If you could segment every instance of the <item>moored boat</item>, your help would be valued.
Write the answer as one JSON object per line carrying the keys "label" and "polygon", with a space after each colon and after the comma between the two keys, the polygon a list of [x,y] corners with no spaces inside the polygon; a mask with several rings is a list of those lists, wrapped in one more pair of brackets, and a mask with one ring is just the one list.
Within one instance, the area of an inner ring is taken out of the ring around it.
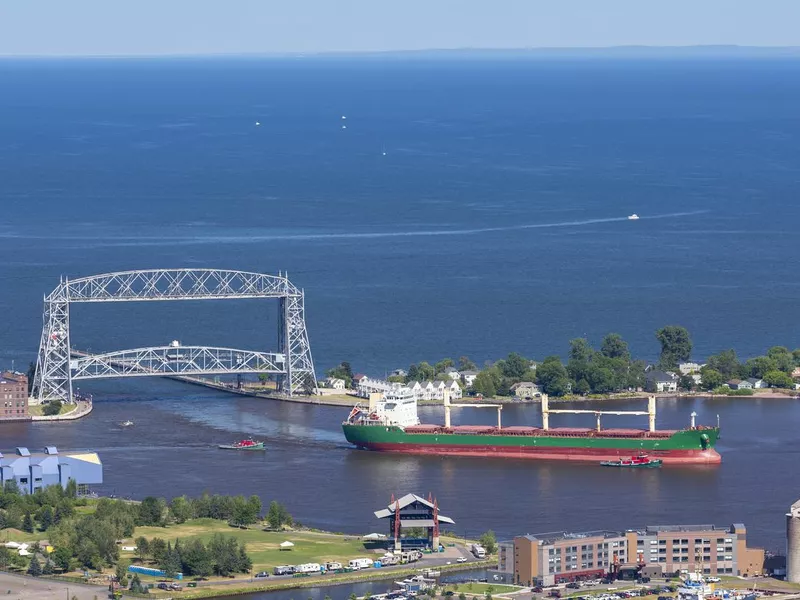
{"label": "moored boat", "polygon": [[217,446],[221,449],[238,450],[265,450],[264,441],[255,441],[251,438],[247,439],[241,440],[232,444],[225,444]]}
{"label": "moored boat", "polygon": [[645,453],[640,453],[640,454],[627,458],[623,458],[613,461],[603,461],[600,463],[602,466],[613,467],[638,468],[657,468],[661,466],[663,462],[661,459],[655,459],[651,458]]}

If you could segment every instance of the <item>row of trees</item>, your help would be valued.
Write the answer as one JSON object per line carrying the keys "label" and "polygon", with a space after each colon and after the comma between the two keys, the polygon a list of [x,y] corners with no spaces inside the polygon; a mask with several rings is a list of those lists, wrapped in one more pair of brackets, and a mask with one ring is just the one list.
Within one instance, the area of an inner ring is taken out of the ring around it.
{"label": "row of trees", "polygon": [[178,572],[190,576],[206,577],[212,575],[226,576],[232,573],[246,573],[252,569],[252,562],[247,553],[245,544],[237,542],[236,538],[217,533],[206,543],[197,538],[182,542],[179,538],[174,545],[159,538],[147,539],[143,537],[136,538],[137,555],[144,561],[149,559],[165,572],[167,577],[174,577]]}
{"label": "row of trees", "polygon": [[[647,362],[632,358],[627,342],[618,333],[610,333],[603,338],[600,347],[595,350],[586,338],[570,339],[566,365],[558,355],[548,356],[538,364],[517,353],[511,353],[504,359],[485,363],[467,391],[488,397],[511,395],[511,386],[520,381],[531,381],[537,383],[543,392],[556,397],[572,393],[583,395],[590,393],[601,394],[645,388]],[[771,347],[766,355],[749,359],[743,363],[738,360],[734,350],[726,350],[710,357],[701,371],[702,382],[699,387],[691,376],[681,377],[680,388],[687,390],[702,389],[715,390],[730,379],[761,378],[771,387],[786,388],[794,387],[791,372],[800,365],[800,348],[792,351],[782,346]],[[676,371],[680,363],[689,361],[694,346],[687,328],[672,325],[661,328],[654,333],[661,348],[657,368],[668,371]],[[447,369],[454,366],[460,371],[477,370],[475,363],[463,355],[457,362],[447,358],[433,364],[422,362],[410,365],[406,376],[391,376],[390,380],[403,383],[448,378]],[[327,372],[329,376],[342,378],[350,385],[353,375],[350,363],[344,362]],[[467,386],[462,377],[462,385]]]}

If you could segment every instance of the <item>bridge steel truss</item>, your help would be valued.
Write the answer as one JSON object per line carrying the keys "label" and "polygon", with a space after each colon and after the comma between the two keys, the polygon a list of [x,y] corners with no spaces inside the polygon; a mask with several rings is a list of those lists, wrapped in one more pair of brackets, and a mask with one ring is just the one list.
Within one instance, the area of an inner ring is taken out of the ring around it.
{"label": "bridge steel truss", "polygon": [[[291,397],[317,385],[305,321],[304,304],[304,291],[293,285],[286,276],[216,269],[155,269],[109,273],[71,280],[63,278],[55,289],[44,298],[43,327],[32,392],[33,398],[41,402],[58,399],[67,402],[73,402],[72,379],[119,376],[142,375],[143,371],[128,371],[111,374],[111,369],[119,370],[120,360],[155,360],[163,375],[174,375],[155,357],[168,355],[157,353],[164,348],[146,348],[96,356],[99,361],[90,361],[88,357],[70,361],[69,307],[71,303],[144,301],[250,299],[255,298],[277,298],[279,302],[278,337],[278,352],[273,354],[217,348],[191,347],[170,348],[172,352],[196,351],[197,365],[205,365],[208,369],[194,368],[184,373],[207,374],[253,372],[277,373],[279,377],[279,391]],[[221,352],[231,352],[247,359],[247,368],[221,360]],[[100,361],[108,357],[107,367],[100,368]]]}

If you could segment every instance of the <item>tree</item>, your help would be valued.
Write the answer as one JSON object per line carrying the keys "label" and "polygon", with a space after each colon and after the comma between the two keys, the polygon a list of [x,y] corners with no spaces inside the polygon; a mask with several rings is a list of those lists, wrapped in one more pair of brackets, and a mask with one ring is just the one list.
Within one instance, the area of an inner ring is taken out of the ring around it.
{"label": "tree", "polygon": [[64,492],[66,493],[64,494],[66,498],[73,499],[77,498],[77,481],[73,478],[69,478],[66,486]]}
{"label": "tree", "polygon": [[679,380],[679,387],[684,390],[688,391],[692,391],[696,388],[696,384],[694,379],[689,375],[682,375]]}
{"label": "tree", "polygon": [[573,393],[580,395],[585,395],[587,394],[592,390],[587,380],[582,378],[573,386]]}
{"label": "tree", "polygon": [[34,554],[31,559],[27,572],[27,574],[36,577],[42,575],[42,569],[41,564],[38,559],[36,554]]}
{"label": "tree", "polygon": [[725,381],[725,377],[717,370],[707,365],[700,369],[701,380],[701,386],[707,390],[712,390],[722,385]]}
{"label": "tree", "polygon": [[479,539],[480,545],[486,550],[487,554],[493,554],[496,550],[497,543],[495,534],[492,530],[488,530],[488,531],[481,535]]}
{"label": "tree", "polygon": [[435,368],[425,361],[421,361],[417,366],[419,380],[422,381],[433,380],[435,376]]}
{"label": "tree", "polygon": [[609,358],[621,358],[629,362],[631,357],[628,345],[618,333],[609,333],[602,340],[600,352],[605,356]]}
{"label": "tree", "polygon": [[166,501],[162,498],[158,498],[149,496],[144,498],[139,506],[137,521],[139,525],[163,526],[166,506]]}
{"label": "tree", "polygon": [[788,388],[790,389],[794,387],[794,381],[787,373],[778,370],[774,370],[765,374],[763,379],[770,387],[783,388]]}
{"label": "tree", "polygon": [[292,522],[292,518],[291,516],[283,505],[276,501],[272,501],[269,506],[267,517],[267,521],[272,529],[280,529],[285,524],[290,526]]}
{"label": "tree", "polygon": [[136,551],[137,556],[143,561],[146,559],[150,552],[149,543],[147,539],[143,536],[138,536],[135,541]]}
{"label": "tree", "polygon": [[150,593],[147,587],[143,585],[139,577],[138,573],[134,573],[131,579],[130,586],[130,591],[134,593],[145,594]]}
{"label": "tree", "polygon": [[181,524],[193,517],[193,508],[186,496],[178,496],[180,497],[173,498],[169,506],[170,513],[177,524]]}
{"label": "tree", "polygon": [[570,348],[569,355],[570,360],[586,362],[590,361],[594,352],[594,351],[586,338],[576,338],[569,341]]}
{"label": "tree", "polygon": [[445,358],[435,363],[434,368],[436,374],[442,373],[448,368],[454,366],[454,361],[450,358]]}
{"label": "tree", "polygon": [[767,356],[776,361],[777,369],[786,373],[791,373],[794,367],[794,359],[792,354],[786,347],[780,346],[774,346],[768,350]]}
{"label": "tree", "polygon": [[188,575],[202,577],[206,577],[212,574],[213,570],[213,558],[205,544],[200,539],[193,539],[188,542],[181,552],[181,559],[183,574]]}
{"label": "tree", "polygon": [[46,416],[51,416],[58,415],[61,411],[63,405],[61,401],[56,399],[45,404],[42,409],[42,414]]}
{"label": "tree", "polygon": [[460,592],[458,596],[459,600],[467,600],[467,598],[466,594],[462,591],[463,592]]}
{"label": "tree", "polygon": [[162,560],[159,564],[159,568],[164,571],[166,578],[175,578],[180,571],[181,567],[181,559],[179,553],[168,541],[166,551]]}
{"label": "tree", "polygon": [[491,398],[497,394],[497,388],[495,379],[489,371],[490,370],[480,371],[473,381],[472,388],[476,393],[481,393],[484,397]]}
{"label": "tree", "polygon": [[740,376],[740,365],[734,349],[729,349],[721,352],[716,355],[712,355],[708,359],[706,367],[712,368],[721,373],[725,380]]}
{"label": "tree", "polygon": [[501,371],[504,377],[511,379],[515,382],[521,380],[528,370],[530,365],[530,361],[519,354],[512,351],[503,362],[501,367]]}
{"label": "tree", "polygon": [[557,356],[551,356],[544,359],[541,364],[537,367],[536,373],[537,375],[536,379],[542,390],[549,395],[556,396],[561,396],[567,393],[570,389],[571,384],[566,370]]}
{"label": "tree", "polygon": [[37,513],[36,519],[38,522],[41,530],[45,531],[53,525],[54,521],[54,517],[52,508],[48,504],[41,509]]}
{"label": "tree", "polygon": [[34,523],[31,515],[29,512],[25,514],[23,521],[22,526],[23,531],[30,533],[34,533]]}
{"label": "tree", "polygon": [[0,569],[6,569],[10,565],[12,560],[12,556],[10,550],[3,545],[0,545]]}
{"label": "tree", "polygon": [[52,561],[47,558],[46,557],[44,563],[42,567],[42,575],[52,575],[54,572],[54,565]]}
{"label": "tree", "polygon": [[51,556],[52,560],[57,568],[63,571],[68,571],[70,568],[70,564],[72,557],[72,550],[65,546],[57,546]]}
{"label": "tree", "polygon": [[466,356],[462,356],[459,358],[458,367],[459,371],[473,370],[477,370],[477,365],[471,360]]}
{"label": "tree", "polygon": [[677,368],[679,362],[688,360],[691,355],[692,347],[693,347],[688,330],[683,327],[671,325],[659,329],[656,333],[656,338],[661,343],[660,367],[664,369],[672,369]]}
{"label": "tree", "polygon": [[750,377],[757,378],[763,378],[767,372],[779,369],[776,360],[767,356],[760,356],[747,360],[745,367]]}
{"label": "tree", "polygon": [[127,587],[127,575],[128,563],[124,561],[119,561],[115,567],[115,576],[121,587]]}
{"label": "tree", "polygon": [[162,539],[157,537],[150,540],[149,545],[149,549],[150,555],[155,562],[159,563],[163,560],[166,553],[167,547],[167,543]]}

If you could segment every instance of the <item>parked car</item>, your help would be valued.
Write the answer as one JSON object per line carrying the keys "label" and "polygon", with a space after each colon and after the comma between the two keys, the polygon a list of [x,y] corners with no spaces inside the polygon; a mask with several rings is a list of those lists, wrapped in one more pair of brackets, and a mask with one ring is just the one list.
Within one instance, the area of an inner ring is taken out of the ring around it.
{"label": "parked car", "polygon": [[168,586],[169,585],[165,582],[160,582],[157,584],[157,588],[160,589],[165,590],[169,589]]}
{"label": "parked car", "polygon": [[269,577],[269,574],[265,571],[261,571],[255,575],[255,578],[265,578]]}
{"label": "parked car", "polygon": [[173,591],[181,591],[183,588],[180,584],[176,583],[172,583],[169,585],[169,589]]}
{"label": "parked car", "polygon": [[535,593],[541,593],[543,592],[543,588],[540,586],[535,586],[537,587],[533,587],[532,590]]}
{"label": "parked car", "polygon": [[566,588],[571,589],[580,589],[580,584],[576,582],[571,582],[566,584]]}

